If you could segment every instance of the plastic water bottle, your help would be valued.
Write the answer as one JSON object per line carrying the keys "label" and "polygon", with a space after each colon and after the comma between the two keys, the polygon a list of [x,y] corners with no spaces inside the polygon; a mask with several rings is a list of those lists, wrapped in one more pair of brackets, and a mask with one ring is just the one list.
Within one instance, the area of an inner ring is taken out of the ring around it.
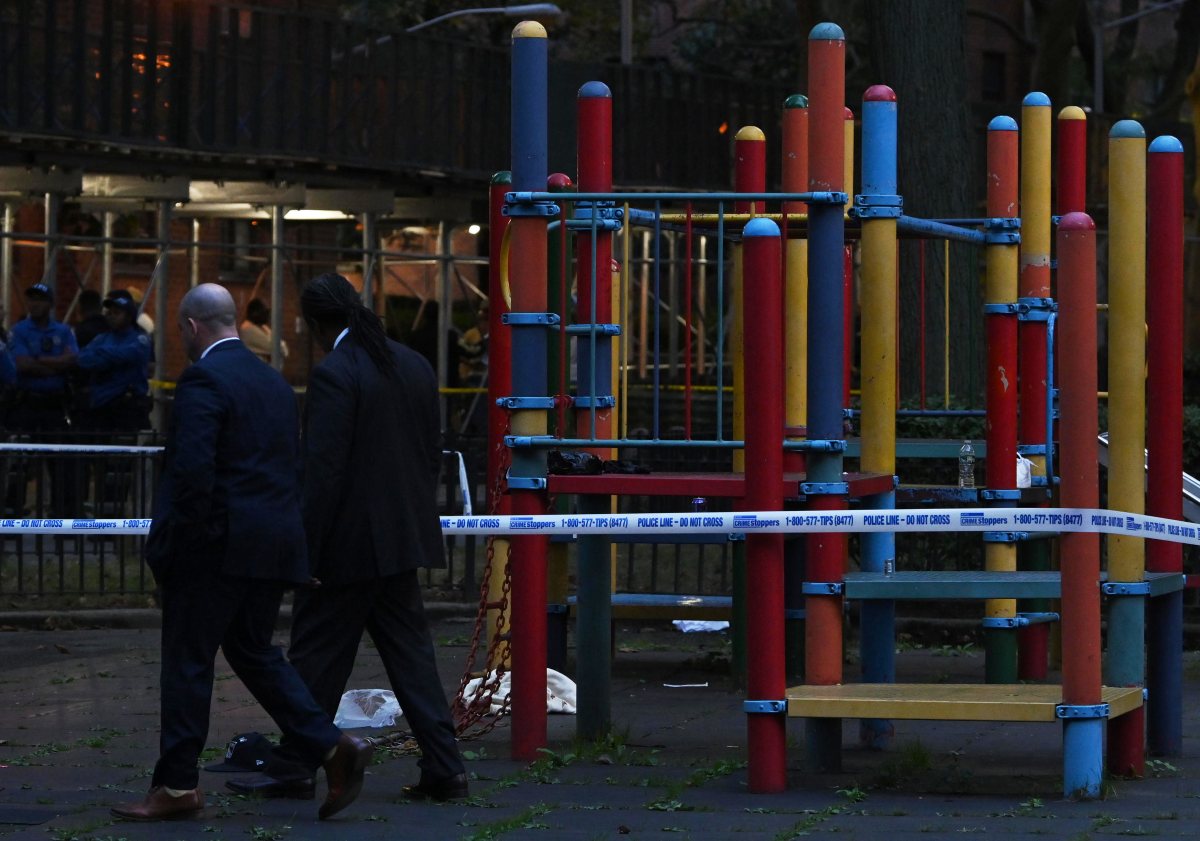
{"label": "plastic water bottle", "polygon": [[975,466],[976,456],[971,440],[964,440],[959,452],[958,459],[959,470],[958,475],[958,486],[962,488],[971,489],[975,488]]}

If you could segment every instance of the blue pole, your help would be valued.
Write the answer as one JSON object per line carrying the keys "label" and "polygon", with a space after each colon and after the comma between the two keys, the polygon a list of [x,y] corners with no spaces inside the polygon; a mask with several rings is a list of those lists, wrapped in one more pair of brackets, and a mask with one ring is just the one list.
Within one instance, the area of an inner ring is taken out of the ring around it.
{"label": "blue pole", "polygon": [[1104,765],[1103,750],[1105,718],[1082,718],[1078,719],[1063,719],[1064,795],[1070,799],[1094,799],[1100,796]]}

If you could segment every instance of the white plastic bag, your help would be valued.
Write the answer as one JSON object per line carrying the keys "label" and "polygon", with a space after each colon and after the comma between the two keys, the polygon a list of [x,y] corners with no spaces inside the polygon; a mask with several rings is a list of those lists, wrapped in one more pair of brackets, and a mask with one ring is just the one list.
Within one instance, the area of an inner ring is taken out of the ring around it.
{"label": "white plastic bag", "polygon": [[[547,713],[576,714],[576,685],[571,679],[557,671],[547,668]],[[499,678],[499,683],[490,699],[490,714],[497,714],[503,709],[503,705],[511,691],[511,673],[506,672]],[[484,678],[476,678],[467,683],[463,690],[463,698],[469,700],[479,693],[485,684],[490,684],[496,681],[496,672],[492,671]]]}
{"label": "white plastic bag", "polygon": [[1033,462],[1018,453],[1017,457],[1016,480],[1018,488],[1027,488],[1031,486],[1031,473],[1033,466]]}
{"label": "white plastic bag", "polygon": [[390,727],[403,713],[394,694],[391,690],[375,689],[360,689],[346,691],[340,701],[334,720],[334,725],[342,729]]}

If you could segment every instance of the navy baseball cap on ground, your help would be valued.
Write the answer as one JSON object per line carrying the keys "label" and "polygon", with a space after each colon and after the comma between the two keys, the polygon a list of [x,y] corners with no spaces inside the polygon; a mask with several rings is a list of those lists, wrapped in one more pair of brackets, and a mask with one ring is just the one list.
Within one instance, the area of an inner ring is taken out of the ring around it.
{"label": "navy baseball cap on ground", "polygon": [[101,305],[106,308],[111,307],[122,309],[129,313],[132,317],[136,318],[138,314],[138,305],[128,291],[122,289],[111,291]]}
{"label": "navy baseball cap on ground", "polygon": [[274,746],[266,737],[256,732],[236,735],[228,744],[222,762],[205,766],[205,770],[211,772],[227,772],[262,771],[265,767]]}
{"label": "navy baseball cap on ground", "polygon": [[52,300],[53,295],[51,289],[46,285],[42,283],[37,283],[25,289],[25,296],[28,298],[40,298],[46,300]]}

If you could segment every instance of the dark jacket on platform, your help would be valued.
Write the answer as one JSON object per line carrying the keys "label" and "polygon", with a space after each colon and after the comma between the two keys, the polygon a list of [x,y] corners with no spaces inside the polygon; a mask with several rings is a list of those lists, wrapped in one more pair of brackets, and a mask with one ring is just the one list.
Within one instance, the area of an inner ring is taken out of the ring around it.
{"label": "dark jacket on platform", "polygon": [[206,357],[188,367],[176,387],[162,475],[155,500],[152,525],[145,551],[147,563],[158,577],[185,571],[190,563],[217,563],[226,575],[306,583],[309,577],[300,511],[298,418],[293,390],[275,370],[263,364],[237,339],[213,346]]}
{"label": "dark jacket on platform", "polygon": [[397,367],[394,379],[380,373],[364,348],[349,334],[312,372],[306,398],[303,509],[312,574],[326,584],[360,582],[421,567],[441,567],[446,563],[435,494],[441,459],[440,423],[436,376],[427,361],[416,352],[396,342],[387,342]]}

